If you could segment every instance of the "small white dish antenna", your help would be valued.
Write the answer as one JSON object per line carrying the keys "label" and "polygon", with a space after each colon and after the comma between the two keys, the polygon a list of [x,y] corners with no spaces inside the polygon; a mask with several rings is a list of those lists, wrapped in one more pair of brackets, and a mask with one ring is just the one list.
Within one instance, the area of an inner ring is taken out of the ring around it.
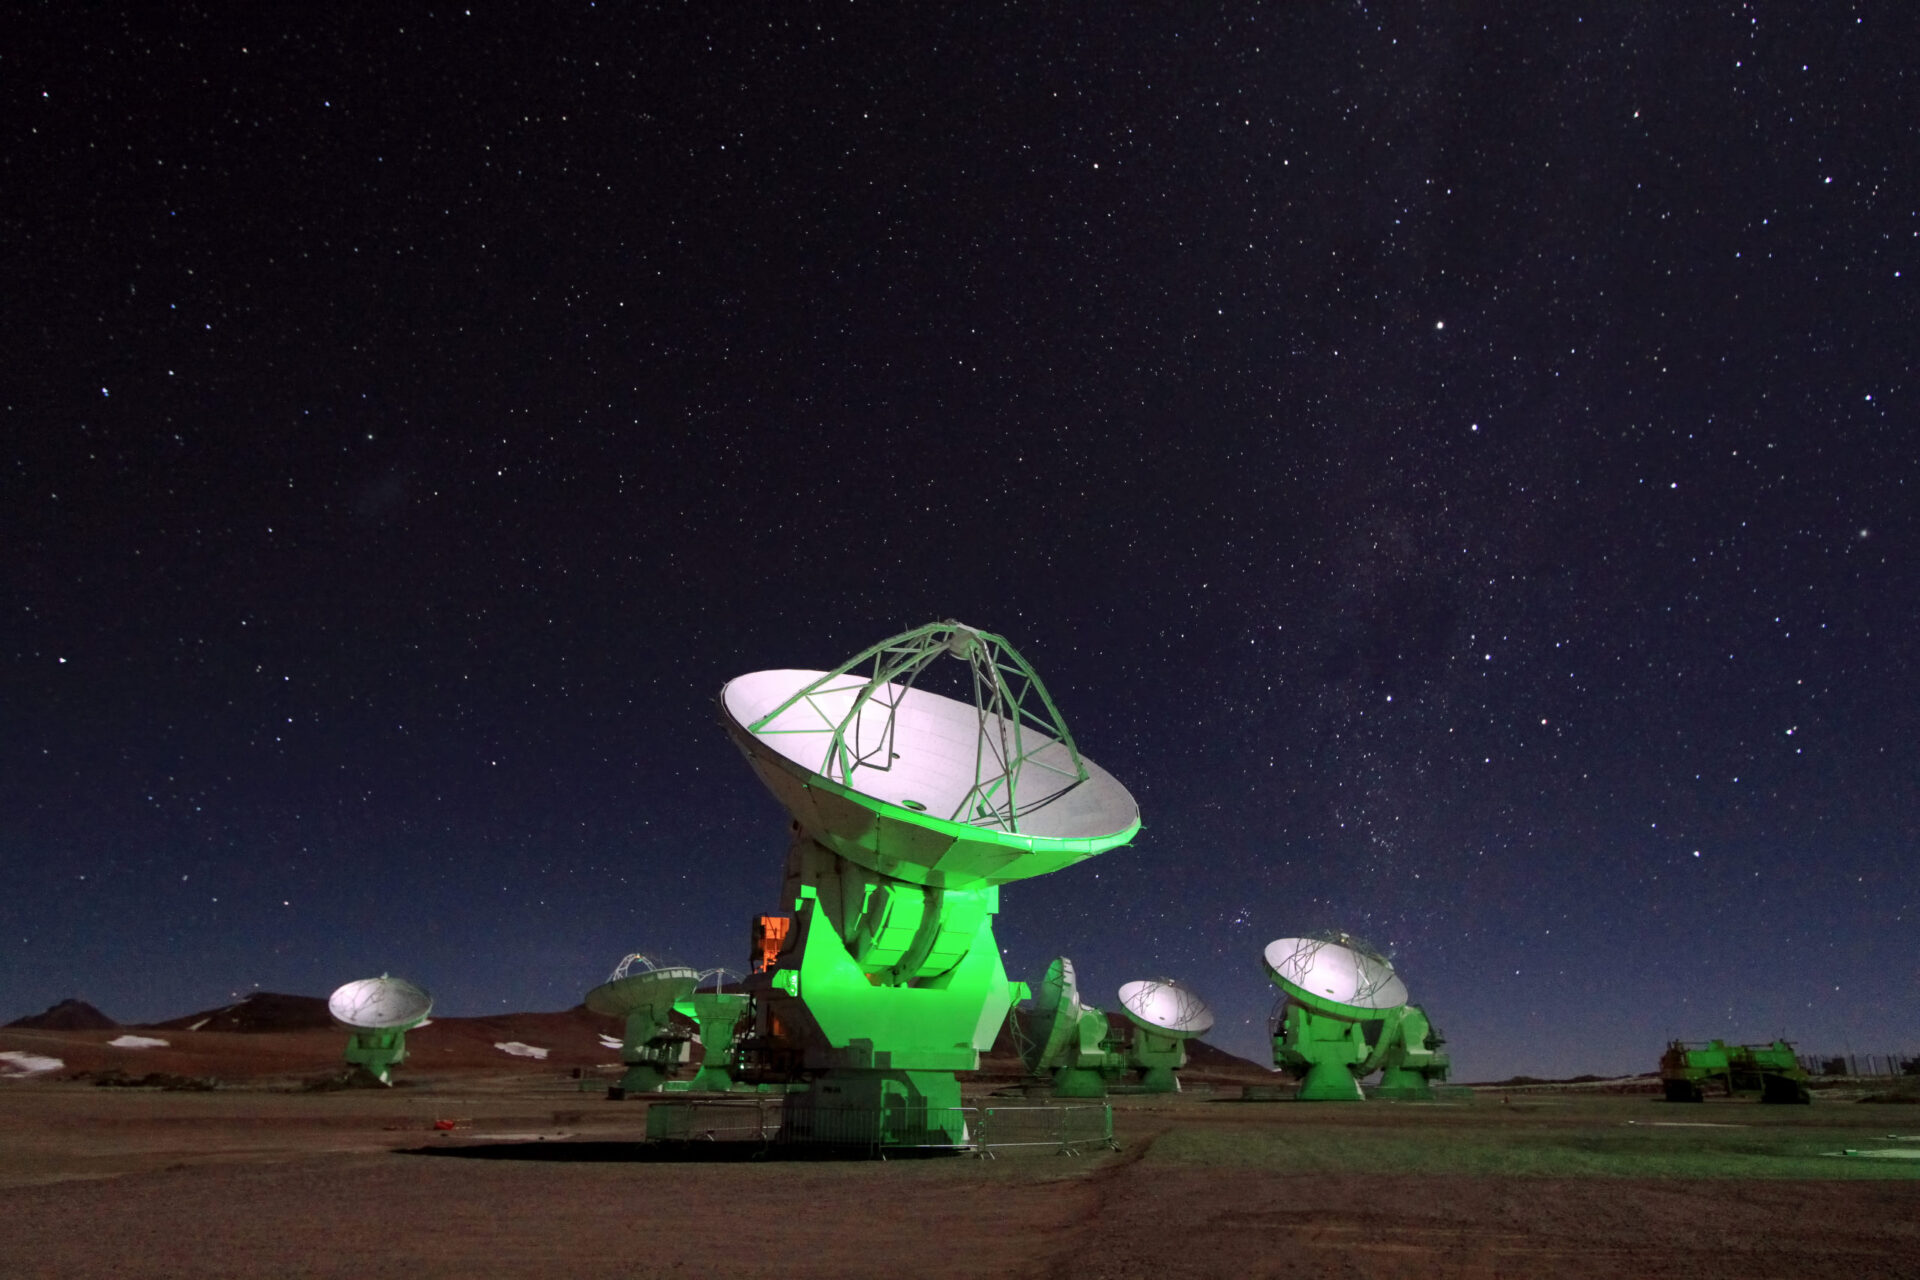
{"label": "small white dish antenna", "polygon": [[656,1025],[665,1026],[674,1005],[688,999],[702,977],[698,971],[686,966],[657,966],[646,956],[637,953],[626,956],[614,970],[608,981],[587,992],[585,1005],[594,1012],[625,1019],[637,1013],[647,1013]]}
{"label": "small white dish antenna", "polygon": [[1268,943],[1262,958],[1271,977],[1289,996],[1311,1008],[1349,1021],[1370,1021],[1406,1004],[1409,993],[1388,960],[1343,934],[1328,938],[1281,938]]}
{"label": "small white dish antenna", "polygon": [[426,1020],[432,1006],[432,997],[422,988],[406,979],[383,976],[349,982],[334,991],[328,1001],[329,1013],[340,1025],[354,1030],[405,1030],[414,1028]]}
{"label": "small white dish antenna", "polygon": [[1193,990],[1171,979],[1160,978],[1128,982],[1118,992],[1124,1013],[1137,1024],[1149,1030],[1177,1039],[1185,1039],[1202,1035],[1214,1025],[1214,1015],[1207,1003]]}

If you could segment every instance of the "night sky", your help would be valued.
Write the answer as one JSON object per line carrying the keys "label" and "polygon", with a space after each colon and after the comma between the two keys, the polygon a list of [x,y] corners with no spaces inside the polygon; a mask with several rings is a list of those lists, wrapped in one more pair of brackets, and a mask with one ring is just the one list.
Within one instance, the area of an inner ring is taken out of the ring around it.
{"label": "night sky", "polygon": [[786,821],[717,724],[724,681],[765,666],[827,667],[908,626],[950,616],[1006,636],[1043,676],[1083,749],[1135,793],[1146,826],[1130,848],[1004,890],[997,934],[1016,978],[1067,953],[1099,1002],[1132,977],[1177,976],[1215,1003],[1220,1045],[1265,1062],[1267,940],[1339,927],[1387,949],[1467,1078],[1652,1070],[1666,1038],[1796,1039],[1805,1051],[1920,1050],[1920,692],[1916,686],[1920,220],[1920,23],[1907,4],[1718,4],[833,5],[527,5],[278,12],[273,6],[34,6],[0,48],[0,1021],[78,995],[125,1022],[178,1015],[256,988],[313,994],[387,969],[429,986],[446,1015],[568,1007],[627,953],[743,969],[750,915],[776,909]]}

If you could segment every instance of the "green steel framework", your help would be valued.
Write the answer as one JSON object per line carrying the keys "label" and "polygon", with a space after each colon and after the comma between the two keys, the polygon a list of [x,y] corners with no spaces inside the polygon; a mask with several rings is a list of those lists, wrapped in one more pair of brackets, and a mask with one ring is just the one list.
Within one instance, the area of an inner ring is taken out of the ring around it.
{"label": "green steel framework", "polygon": [[[825,731],[830,735],[815,772],[850,789],[856,767],[889,771],[899,702],[929,665],[943,655],[969,662],[979,724],[973,785],[945,821],[1017,833],[1021,813],[1020,774],[1031,764],[1067,781],[1024,808],[1027,813],[1086,780],[1089,775],[1071,734],[1038,675],[1003,637],[948,621],[927,624],[876,644],[812,682],[746,727],[754,736]],[[874,668],[846,715],[836,723],[822,710],[820,729],[767,731],[766,726],[804,700],[820,711],[813,697],[870,660]],[[1030,757],[1024,737],[1030,725],[1065,746],[1074,769],[1070,776]],[[881,740],[870,745],[859,741],[860,711],[874,701],[888,710]],[[1043,722],[1035,715],[1029,701],[1036,698],[1047,714]],[[997,738],[997,757],[986,749]],[[849,726],[856,732],[853,743],[848,741]],[[998,733],[986,732],[991,719]]]}

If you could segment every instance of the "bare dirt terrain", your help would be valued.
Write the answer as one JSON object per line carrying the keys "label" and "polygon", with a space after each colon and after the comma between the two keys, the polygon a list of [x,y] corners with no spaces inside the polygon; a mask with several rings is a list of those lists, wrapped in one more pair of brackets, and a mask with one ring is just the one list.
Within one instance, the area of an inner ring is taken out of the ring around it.
{"label": "bare dirt terrain", "polygon": [[[1246,1103],[1223,1077],[1210,1093],[1116,1099],[1117,1152],[841,1161],[753,1158],[735,1147],[703,1146],[686,1155],[643,1143],[646,1101],[606,1102],[595,1069],[511,1058],[455,1027],[437,1055],[416,1054],[401,1088],[315,1092],[302,1086],[337,1061],[339,1033],[166,1033],[166,1050],[108,1050],[112,1032],[7,1032],[0,1048],[61,1057],[68,1071],[0,1082],[0,1272],[10,1276],[464,1275],[667,1276],[1641,1276],[1920,1277],[1920,1160],[1831,1157],[1825,1151],[1905,1148],[1920,1129],[1920,1105],[1868,1106],[1826,1100],[1796,1108],[1727,1103],[1678,1108],[1640,1096],[1486,1095],[1439,1105]],[[222,1073],[225,1086],[205,1093],[103,1087],[66,1077],[122,1057],[180,1077]]]}

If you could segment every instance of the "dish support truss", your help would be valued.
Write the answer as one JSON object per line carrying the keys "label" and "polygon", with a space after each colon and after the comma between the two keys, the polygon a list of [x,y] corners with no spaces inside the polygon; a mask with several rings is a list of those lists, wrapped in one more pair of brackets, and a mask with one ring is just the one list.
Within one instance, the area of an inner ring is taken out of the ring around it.
{"label": "dish support truss", "polygon": [[622,958],[609,975],[608,982],[617,981],[637,972],[641,973],[652,972],[663,967],[642,953],[630,953]]}
{"label": "dish support truss", "polygon": [[[979,726],[973,784],[951,813],[938,815],[950,821],[1017,833],[1020,819],[1087,780],[1089,773],[1068,729],[1039,676],[1005,638],[948,620],[928,624],[879,642],[807,685],[746,728],[756,736],[791,733],[818,734],[823,738],[816,773],[859,791],[858,770],[888,771],[892,768],[899,703],[927,668],[944,654],[969,663],[974,701]],[[849,709],[836,720],[817,697],[825,690],[845,691],[836,681],[871,666]],[[766,727],[802,701],[818,713],[819,727],[771,730]],[[1066,749],[1071,772],[1034,757],[1034,753],[1056,741]],[[884,717],[877,733],[865,725],[862,713],[871,707],[883,708]]]}
{"label": "dish support truss", "polygon": [[1332,931],[1314,935],[1304,940],[1308,944],[1297,949],[1293,955],[1303,958],[1299,967],[1311,969],[1311,959],[1328,946],[1338,946],[1352,951],[1373,962],[1371,967],[1362,967],[1361,972],[1365,980],[1358,985],[1353,998],[1355,1003],[1366,1001],[1388,985],[1396,975],[1391,962],[1382,951],[1354,935],[1341,931]]}

